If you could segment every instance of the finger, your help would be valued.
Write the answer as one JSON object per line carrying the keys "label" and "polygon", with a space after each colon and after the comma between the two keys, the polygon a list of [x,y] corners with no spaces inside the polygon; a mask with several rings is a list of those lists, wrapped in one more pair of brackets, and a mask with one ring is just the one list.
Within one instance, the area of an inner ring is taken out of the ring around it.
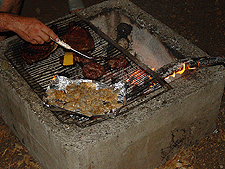
{"label": "finger", "polygon": [[35,40],[30,40],[27,42],[33,43],[31,44],[37,45],[39,43]]}
{"label": "finger", "polygon": [[35,41],[39,44],[44,44],[45,42],[46,41],[41,38],[43,37],[37,36],[35,39]]}
{"label": "finger", "polygon": [[38,35],[42,40],[46,42],[50,42],[50,39],[49,34],[48,36],[45,32],[41,31],[40,31]]}
{"label": "finger", "polygon": [[52,40],[55,40],[56,41],[58,37],[54,32],[53,30],[46,26],[46,27],[43,28],[42,31],[49,36],[49,40],[50,42],[50,37],[54,39]]}
{"label": "finger", "polygon": [[30,43],[35,45],[39,43],[35,40],[36,39],[29,37],[31,36],[24,35],[22,36],[20,36],[20,37],[28,42],[30,42]]}

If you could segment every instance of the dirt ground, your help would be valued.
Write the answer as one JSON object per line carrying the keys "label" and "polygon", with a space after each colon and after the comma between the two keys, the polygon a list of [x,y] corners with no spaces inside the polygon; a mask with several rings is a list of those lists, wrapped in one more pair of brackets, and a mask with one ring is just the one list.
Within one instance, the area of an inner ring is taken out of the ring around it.
{"label": "dirt ground", "polygon": [[[130,0],[135,4],[168,26],[176,32],[187,39],[194,44],[213,57],[219,56],[224,57],[225,53],[225,10],[225,0],[144,0]],[[171,159],[164,164],[158,167],[157,169],[167,168],[168,169],[180,168],[185,169],[220,169],[225,168],[225,94],[221,103],[221,110],[218,117],[218,124],[217,129],[198,144],[193,146],[188,149],[184,149]],[[6,169],[17,168],[27,169],[26,168],[36,169],[40,168],[38,165],[30,155],[26,148],[20,143],[18,139],[11,131],[2,119],[0,117],[0,168]],[[22,14],[24,16],[29,16],[36,17],[45,23],[52,20],[65,15],[68,13],[68,8],[66,0],[37,0],[39,1],[31,0],[25,2]],[[90,6],[97,3],[102,2],[102,0],[83,0],[86,7]]]}

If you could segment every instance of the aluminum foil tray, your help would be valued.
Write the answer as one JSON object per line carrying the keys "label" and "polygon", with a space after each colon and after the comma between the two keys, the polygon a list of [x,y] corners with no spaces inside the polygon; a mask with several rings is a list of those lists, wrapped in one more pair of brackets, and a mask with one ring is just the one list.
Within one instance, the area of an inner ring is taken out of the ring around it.
{"label": "aluminum foil tray", "polygon": [[[50,104],[44,99],[43,103],[44,107],[52,111],[55,115],[62,113],[68,116],[74,121],[84,122],[91,121],[96,119],[100,120],[101,119],[114,118],[117,114],[120,108],[126,104],[126,86],[124,82],[119,82],[109,86],[99,82],[91,80],[81,79],[72,80],[64,76],[60,76],[56,75],[56,77],[55,75],[47,88],[46,92],[46,94],[48,90],[53,89],[57,91],[66,91],[66,87],[69,85],[74,84],[79,85],[82,83],[86,83],[89,85],[91,84],[93,88],[97,91],[100,89],[112,89],[113,91],[117,91],[117,103],[121,106],[103,113],[96,113],[96,115],[91,115],[83,114],[82,111],[77,110],[75,111],[71,111],[62,107],[58,105],[52,105]],[[90,106],[92,105],[88,105],[86,106]]]}

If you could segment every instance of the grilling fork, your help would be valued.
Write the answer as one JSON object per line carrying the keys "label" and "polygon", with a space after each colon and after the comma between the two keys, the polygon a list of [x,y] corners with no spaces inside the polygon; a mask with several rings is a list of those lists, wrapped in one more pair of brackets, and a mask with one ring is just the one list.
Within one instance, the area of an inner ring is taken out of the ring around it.
{"label": "grilling fork", "polygon": [[93,59],[93,58],[82,53],[74,49],[69,45],[63,41],[59,39],[57,42],[50,37],[51,40],[63,47],[69,50],[75,51],[74,52],[79,54],[89,59]]}

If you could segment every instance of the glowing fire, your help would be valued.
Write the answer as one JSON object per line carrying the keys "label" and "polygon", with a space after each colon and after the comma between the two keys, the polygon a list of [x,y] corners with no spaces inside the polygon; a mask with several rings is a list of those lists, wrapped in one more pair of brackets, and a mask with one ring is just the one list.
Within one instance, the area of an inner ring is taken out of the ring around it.
{"label": "glowing fire", "polygon": [[165,79],[168,79],[170,76],[175,77],[177,73],[178,74],[183,74],[185,72],[186,68],[185,64],[184,62],[182,67],[180,71],[179,69],[178,71],[173,73],[173,74],[166,77]]}
{"label": "glowing fire", "polygon": [[138,70],[131,74],[127,80],[125,81],[128,82],[131,84],[136,84],[141,85],[144,81],[145,79],[146,81],[146,77],[150,80],[153,78],[147,74],[144,70],[138,69],[140,70]]}
{"label": "glowing fire", "polygon": [[56,75],[51,79],[54,81],[56,79],[57,75]]}
{"label": "glowing fire", "polygon": [[[130,85],[134,84],[139,86],[143,84],[146,79],[147,76],[147,80],[152,81],[150,82],[154,85],[155,84],[152,80],[152,77],[146,73],[145,72],[144,70],[140,69],[131,74],[127,80],[126,81],[127,83],[128,81]],[[191,69],[197,69],[195,68],[190,68],[188,64],[187,66],[185,63],[183,63],[180,69],[176,71],[172,72],[174,73],[164,78],[165,79],[169,79],[171,77],[175,78],[177,74],[183,74],[186,70]],[[151,68],[151,70],[155,71],[155,68]]]}
{"label": "glowing fire", "polygon": [[182,66],[181,70],[180,70],[173,72],[173,74],[166,77],[164,78],[167,79],[170,77],[176,77],[176,74],[182,74],[186,71],[184,70],[190,69],[194,69],[196,68],[191,68],[187,65],[184,63],[183,62]]}

